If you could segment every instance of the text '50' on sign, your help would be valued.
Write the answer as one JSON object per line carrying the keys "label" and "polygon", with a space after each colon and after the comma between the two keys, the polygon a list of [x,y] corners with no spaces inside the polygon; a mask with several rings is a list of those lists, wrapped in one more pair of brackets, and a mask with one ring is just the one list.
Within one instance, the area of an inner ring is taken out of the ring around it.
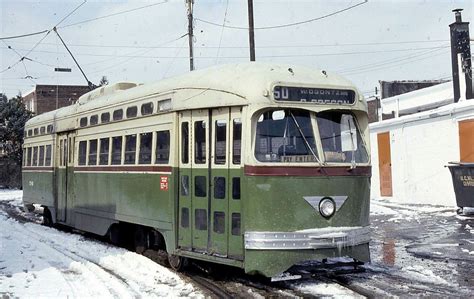
{"label": "text '50' on sign", "polygon": [[328,89],[320,88],[291,87],[284,86],[275,86],[273,91],[274,99],[277,101],[302,102],[307,102],[319,104],[336,104],[343,105],[354,104],[355,100],[355,92],[351,90]]}

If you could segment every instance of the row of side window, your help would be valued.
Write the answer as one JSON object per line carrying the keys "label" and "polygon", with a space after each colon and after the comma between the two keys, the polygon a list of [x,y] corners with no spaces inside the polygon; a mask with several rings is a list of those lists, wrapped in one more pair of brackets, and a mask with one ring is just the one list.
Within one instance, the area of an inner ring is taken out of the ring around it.
{"label": "row of side window", "polygon": [[27,137],[37,136],[38,135],[51,134],[53,131],[53,126],[51,123],[50,125],[44,126],[38,127],[40,128],[29,129],[25,132]]}
{"label": "row of side window", "polygon": [[[207,218],[208,213],[206,209],[195,209],[194,222],[195,229],[200,230],[207,230],[208,223]],[[213,216],[213,232],[220,234],[225,234],[225,212],[215,211]],[[232,213],[231,218],[231,234],[235,236],[241,236],[241,213]],[[189,209],[185,207],[181,208],[180,226],[187,229],[190,225],[190,220]]]}
{"label": "row of side window", "polygon": [[[78,157],[78,165],[123,165],[146,164],[168,164],[170,151],[170,130],[163,130],[165,131],[150,132],[135,134],[94,139],[79,142]],[[154,158],[152,155],[153,145],[155,152]],[[136,155],[138,151],[138,160]]]}
{"label": "row of side window", "polygon": [[[100,123],[103,124],[108,123],[112,120],[113,121],[119,121],[124,119],[124,109],[120,108],[113,111],[111,119],[111,112],[104,112],[100,114]],[[79,127],[84,127],[91,126],[99,124],[99,114],[95,114],[88,117],[84,117],[80,118],[79,123]],[[140,105],[140,110],[141,116],[152,115],[155,111],[153,102],[148,102]],[[158,101],[158,112],[169,110],[171,107],[171,99],[166,99]],[[138,106],[131,106],[126,108],[125,115],[127,119],[134,118],[138,116]]]}
{"label": "row of side window", "polygon": [[23,151],[23,166],[51,166],[52,149],[52,145],[40,145],[42,146],[25,147]]}
{"label": "row of side window", "polygon": [[[227,122],[222,120],[217,120],[214,124],[215,135],[214,148],[214,164],[218,165],[222,165],[226,164],[227,156],[226,146],[227,134]],[[194,121],[194,164],[206,164],[206,149],[207,145],[206,138],[206,121]],[[231,144],[232,152],[232,163],[238,166],[241,162],[241,146],[242,124],[241,119],[234,119],[232,128],[233,132],[233,139]],[[181,163],[185,164],[189,164],[189,123],[184,121],[181,125],[181,135],[182,141],[181,154]]]}

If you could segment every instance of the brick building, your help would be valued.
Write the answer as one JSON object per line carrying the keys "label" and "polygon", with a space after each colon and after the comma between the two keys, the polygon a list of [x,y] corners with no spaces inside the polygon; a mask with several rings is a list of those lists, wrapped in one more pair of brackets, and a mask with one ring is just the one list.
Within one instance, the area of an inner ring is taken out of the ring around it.
{"label": "brick building", "polygon": [[28,110],[32,111],[37,115],[63,107],[74,104],[80,96],[90,91],[89,86],[79,85],[36,85],[36,87],[30,92],[23,96],[23,102]]}

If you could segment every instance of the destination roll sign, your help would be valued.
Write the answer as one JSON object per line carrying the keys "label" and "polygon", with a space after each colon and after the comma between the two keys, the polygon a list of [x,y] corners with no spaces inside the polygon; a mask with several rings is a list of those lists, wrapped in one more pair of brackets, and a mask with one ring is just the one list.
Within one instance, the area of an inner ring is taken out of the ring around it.
{"label": "destination roll sign", "polygon": [[290,87],[288,86],[275,86],[273,91],[274,99],[277,101],[302,102],[306,102],[320,104],[328,104],[345,105],[354,104],[355,100],[355,95],[354,91],[350,90],[329,89],[323,88]]}

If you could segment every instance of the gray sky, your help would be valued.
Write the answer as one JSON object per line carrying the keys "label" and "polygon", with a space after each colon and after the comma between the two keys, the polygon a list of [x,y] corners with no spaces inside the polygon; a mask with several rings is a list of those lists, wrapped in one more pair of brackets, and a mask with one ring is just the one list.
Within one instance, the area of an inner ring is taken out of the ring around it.
{"label": "gray sky", "polygon": [[[416,80],[449,78],[451,73],[449,45],[449,24],[454,21],[453,8],[463,8],[463,20],[472,22],[472,0],[462,1],[449,0],[409,1],[370,0],[364,4],[338,14],[316,21],[289,27],[255,30],[257,61],[273,63],[287,63],[338,72],[354,82],[366,95],[371,95],[379,80]],[[150,82],[189,72],[187,37],[182,37],[187,31],[185,0],[123,1],[95,1],[89,0],[58,26],[58,31],[91,81],[97,84],[104,74],[111,83],[123,81]],[[35,84],[85,84],[85,80],[54,32],[27,37],[0,41],[0,91],[10,96],[30,91]],[[246,0],[195,0],[194,10],[195,24],[195,64],[197,70],[218,64],[249,61],[248,30],[218,27],[199,20],[204,20],[229,26],[244,27],[248,25]],[[50,29],[84,1],[60,0],[33,1],[19,0],[0,0],[1,23],[0,38]],[[270,27],[317,18],[354,5],[365,0],[292,0],[254,0],[255,27]],[[54,72],[55,66],[72,68],[71,74]],[[149,5],[143,9],[122,13],[121,12]],[[29,60],[17,63],[25,55]],[[31,50],[42,39],[41,43]],[[11,69],[5,70],[16,63]]]}

